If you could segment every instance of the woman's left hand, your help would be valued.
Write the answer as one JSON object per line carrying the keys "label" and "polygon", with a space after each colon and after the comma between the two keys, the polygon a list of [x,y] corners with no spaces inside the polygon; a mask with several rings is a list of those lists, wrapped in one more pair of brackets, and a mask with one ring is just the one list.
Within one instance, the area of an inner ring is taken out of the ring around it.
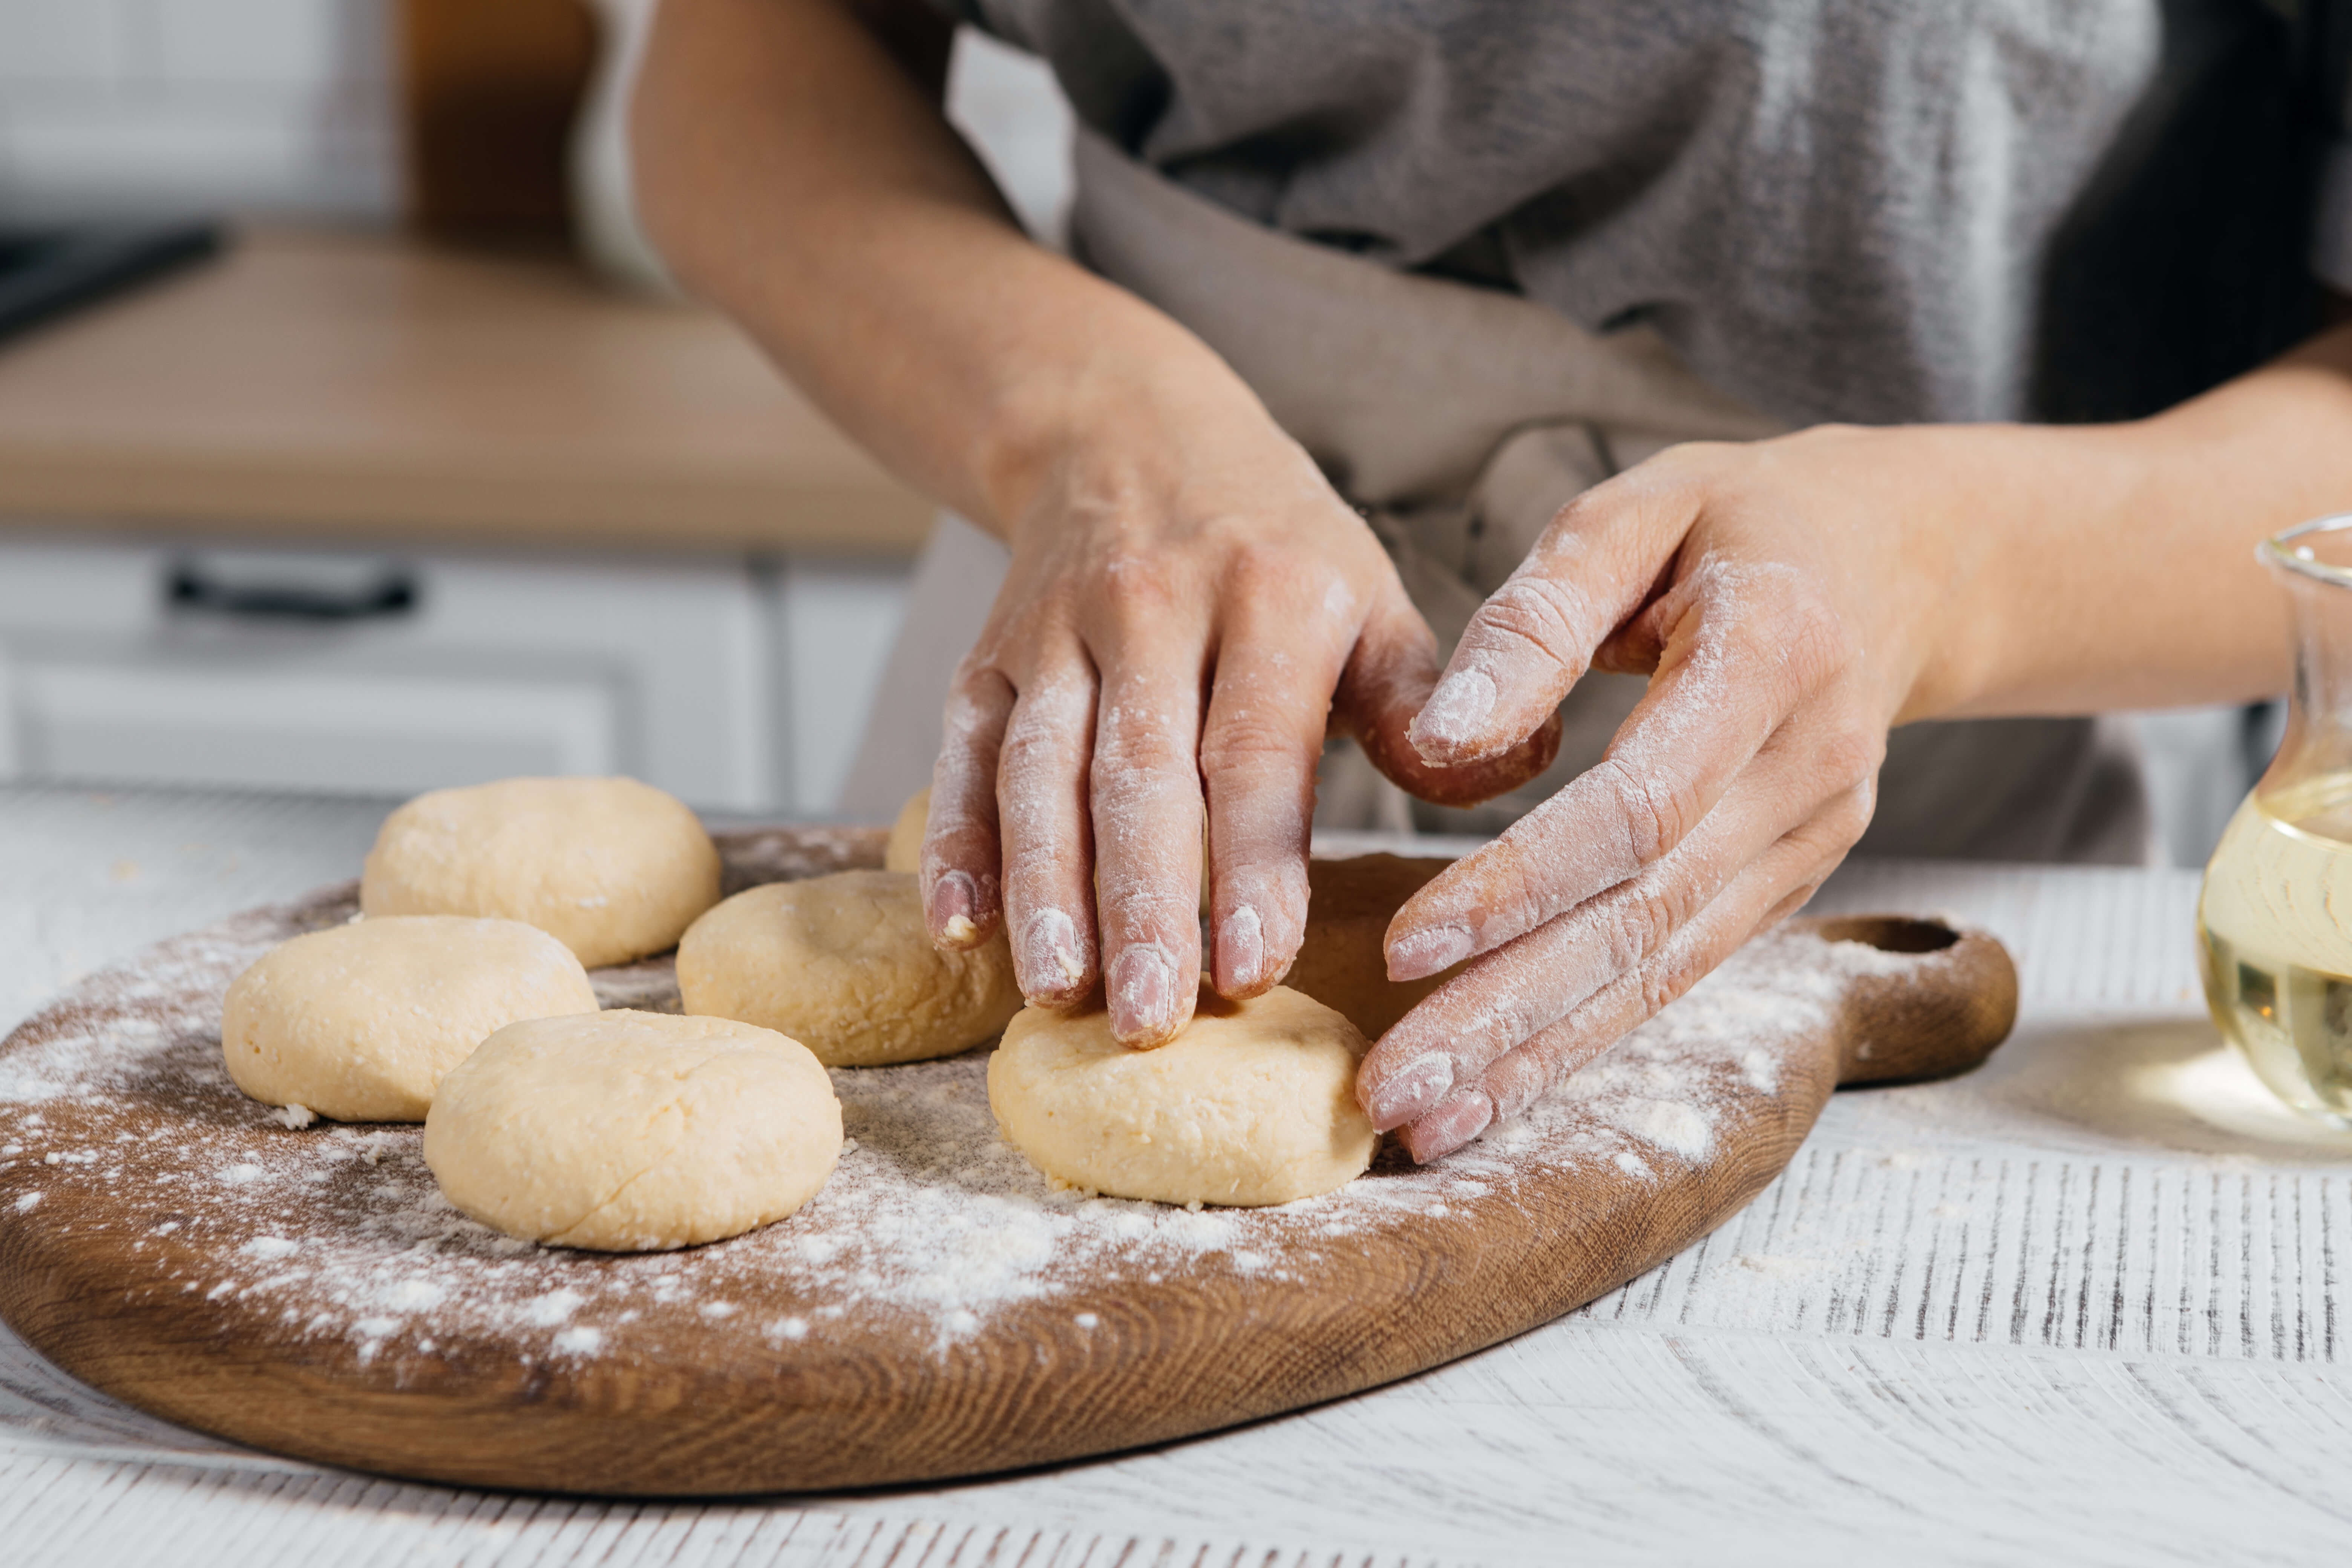
{"label": "woman's left hand", "polygon": [[1819,428],[1761,443],[1677,447],[1576,499],[1559,514],[1521,567],[1475,616],[1410,738],[1432,763],[1463,765],[1505,752],[1546,719],[1586,668],[1653,674],[1649,689],[1599,764],[1418,893],[1395,917],[1386,938],[1391,979],[1423,978],[1475,955],[1477,961],[1395,1025],[1362,1063],[1359,1094],[1377,1127],[1399,1128],[1417,1161],[1440,1157],[1512,1113],[1685,991],[1748,937],[1801,905],[1864,830],[1890,724],[1948,708],[1980,674],[1979,651],[2000,635],[1979,591],[1988,584],[1987,463],[2031,469],[2043,433],[1994,427]]}

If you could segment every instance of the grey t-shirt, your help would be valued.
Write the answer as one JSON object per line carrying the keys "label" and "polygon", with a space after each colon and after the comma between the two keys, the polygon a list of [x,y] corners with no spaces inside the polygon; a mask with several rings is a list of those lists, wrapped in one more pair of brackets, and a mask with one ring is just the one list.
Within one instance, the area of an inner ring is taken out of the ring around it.
{"label": "grey t-shirt", "polygon": [[2290,0],[942,0],[991,31],[1046,58],[1084,121],[1176,181],[1256,222],[1378,260],[1518,289],[1593,330],[1646,321],[1716,385],[1788,423],[2122,417],[2168,405],[2273,353],[2311,324],[2306,258],[2315,149],[2295,113]]}

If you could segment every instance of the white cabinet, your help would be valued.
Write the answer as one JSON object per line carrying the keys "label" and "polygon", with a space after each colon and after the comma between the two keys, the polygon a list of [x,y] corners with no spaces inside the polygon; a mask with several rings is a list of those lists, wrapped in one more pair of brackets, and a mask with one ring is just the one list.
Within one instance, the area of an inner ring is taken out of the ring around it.
{"label": "white cabinet", "polygon": [[897,620],[901,573],[890,567],[575,554],[248,549],[17,537],[0,538],[0,770],[16,778],[121,784],[196,784],[390,795],[517,773],[630,773],[709,808],[829,810]]}

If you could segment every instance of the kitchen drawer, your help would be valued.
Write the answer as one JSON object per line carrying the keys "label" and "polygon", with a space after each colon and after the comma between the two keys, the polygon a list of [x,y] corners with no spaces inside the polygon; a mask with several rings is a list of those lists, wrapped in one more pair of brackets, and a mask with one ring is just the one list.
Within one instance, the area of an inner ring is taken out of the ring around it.
{"label": "kitchen drawer", "polygon": [[224,784],[391,795],[520,773],[632,773],[703,806],[760,810],[791,800],[793,767],[772,576],[744,561],[224,549],[17,539],[0,542],[0,768],[27,779]]}
{"label": "kitchen drawer", "polygon": [[329,792],[408,794],[450,783],[510,775],[623,773],[620,694],[597,682],[435,679],[353,673],[321,675],[66,661],[26,664],[17,674],[19,751],[43,777],[123,782],[256,785]]}

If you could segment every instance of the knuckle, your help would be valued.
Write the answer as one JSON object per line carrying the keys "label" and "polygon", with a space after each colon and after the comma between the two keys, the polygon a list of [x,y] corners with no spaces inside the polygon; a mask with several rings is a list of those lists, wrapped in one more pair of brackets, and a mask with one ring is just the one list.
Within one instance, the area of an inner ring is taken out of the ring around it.
{"label": "knuckle", "polygon": [[1155,569],[1150,562],[1123,558],[1108,564],[1097,577],[1087,592],[1100,616],[1113,626],[1131,626],[1165,616],[1172,601],[1170,574]]}
{"label": "knuckle", "polygon": [[1497,1121],[1514,1117],[1524,1111],[1551,1086],[1557,1077],[1557,1066],[1539,1042],[1533,1042],[1494,1064],[1480,1084],[1494,1103]]}
{"label": "knuckle", "polygon": [[[1234,772],[1255,773],[1272,770],[1296,771],[1304,764],[1309,749],[1303,744],[1300,728],[1280,713],[1256,708],[1219,717],[1203,738],[1199,760],[1203,773],[1212,775]],[[1316,736],[1320,739],[1319,718]]]}
{"label": "knuckle", "polygon": [[1525,1079],[1521,1108],[1580,1070],[1612,1044],[1612,1040],[1573,1022],[1564,1022],[1538,1035],[1511,1058]]}
{"label": "knuckle", "polygon": [[1816,591],[1809,589],[1790,598],[1771,634],[1781,667],[1801,689],[1815,686],[1853,667],[1863,657],[1859,641],[1842,616]]}
{"label": "knuckle", "polygon": [[1580,673],[1583,662],[1585,606],[1580,594],[1549,577],[1528,574],[1514,576],[1494,594],[1475,614],[1471,635],[1484,641],[1518,646],[1537,653],[1573,673]]}
{"label": "knuckle", "polygon": [[1327,579],[1336,579],[1336,574],[1322,566],[1314,556],[1287,542],[1254,539],[1234,547],[1228,570],[1231,587],[1244,595],[1301,603],[1325,586]]}
{"label": "knuckle", "polygon": [[1045,717],[1033,712],[1018,712],[1009,724],[999,750],[999,781],[1016,781],[1025,785],[1038,779],[1046,768],[1065,762],[1072,756],[1074,736]]}
{"label": "knuckle", "polygon": [[1638,972],[1643,1017],[1651,1016],[1682,996],[1719,962],[1724,950],[1718,941],[1669,942]]}
{"label": "knuckle", "polygon": [[1843,794],[1864,787],[1876,774],[1885,753],[1885,737],[1870,726],[1842,727],[1815,750],[1812,760],[1814,769],[1827,785]]}
{"label": "knuckle", "polygon": [[1097,703],[1096,753],[1132,762],[1161,762],[1180,756],[1188,767],[1198,745],[1198,711],[1187,694],[1170,689],[1183,683],[1165,671],[1130,671],[1116,689],[1107,689]]}
{"label": "knuckle", "polygon": [[1685,973],[1690,964],[1669,956],[1644,967],[1641,973],[1640,987],[1643,1017],[1654,1016],[1677,999],[1696,981],[1697,973]]}
{"label": "knuckle", "polygon": [[1553,515],[1538,542],[1538,549],[1557,549],[1583,535],[1590,533],[1611,515],[1611,507],[1605,502],[1606,483],[1580,491],[1559,506]]}
{"label": "knuckle", "polygon": [[1164,725],[1145,723],[1109,725],[1096,748],[1088,775],[1098,793],[1137,774],[1167,773],[1180,770],[1190,774],[1195,764],[1190,752]]}
{"label": "knuckle", "polygon": [[950,684],[950,709],[961,705],[983,709],[1001,706],[1009,700],[1013,692],[1009,682],[992,658],[977,648],[960,660]]}
{"label": "knuckle", "polygon": [[1486,911],[1485,930],[1489,933],[1514,934],[1528,931],[1556,913],[1528,849],[1507,837],[1482,848],[1468,888],[1472,902]]}
{"label": "knuckle", "polygon": [[1615,764],[1616,796],[1628,828],[1633,858],[1642,865],[1655,860],[1681,842],[1698,815],[1696,801],[1687,787],[1671,779],[1619,763]]}
{"label": "knuckle", "polygon": [[1645,963],[1688,918],[1696,900],[1696,889],[1683,878],[1649,878],[1632,888],[1620,905],[1613,925],[1611,958],[1620,971]]}
{"label": "knuckle", "polygon": [[1829,803],[1816,819],[1817,831],[1812,835],[1825,849],[1833,849],[1841,854],[1860,837],[1868,826],[1872,814],[1872,794],[1866,789],[1856,788],[1843,792]]}

